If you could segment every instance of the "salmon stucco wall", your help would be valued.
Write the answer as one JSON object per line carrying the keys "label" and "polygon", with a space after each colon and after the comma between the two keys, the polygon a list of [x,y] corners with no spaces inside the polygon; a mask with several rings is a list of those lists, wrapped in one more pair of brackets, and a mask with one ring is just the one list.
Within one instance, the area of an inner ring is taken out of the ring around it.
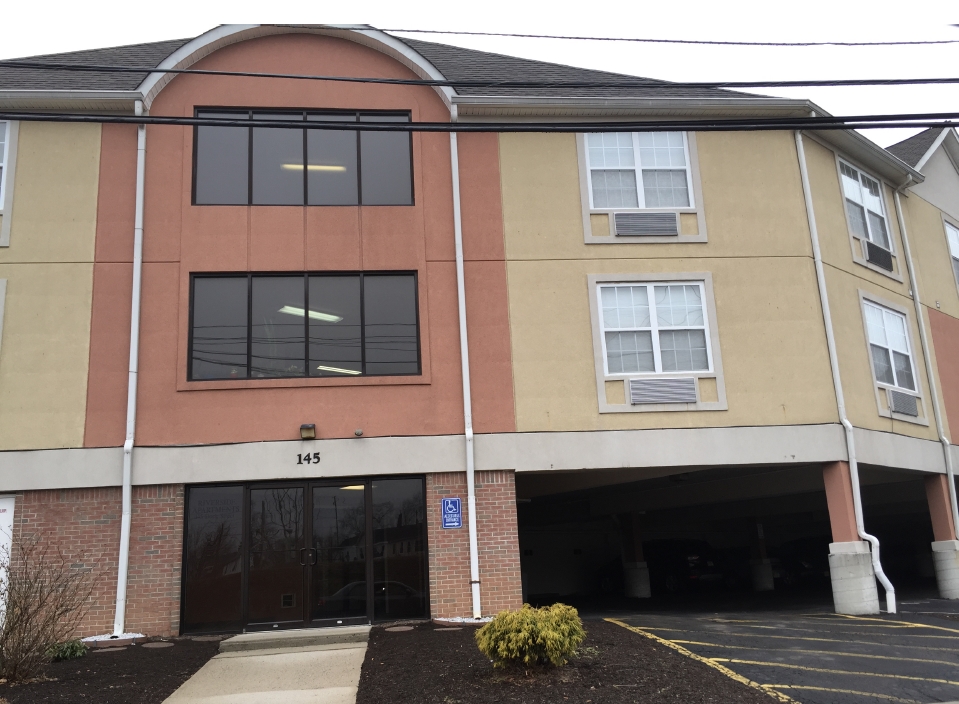
{"label": "salmon stucco wall", "polygon": [[[357,427],[367,436],[463,433],[449,135],[413,133],[414,206],[197,206],[191,205],[193,129],[150,126],[147,131],[143,290],[137,441],[145,446],[297,439],[300,423],[315,423],[320,438],[351,437]],[[423,375],[418,377],[241,380],[218,382],[187,382],[189,279],[194,272],[290,271],[414,270],[418,271]],[[459,136],[474,423],[477,433],[515,430],[502,219],[500,211],[499,157],[497,135],[474,134]],[[103,363],[90,370],[98,381],[88,396],[87,446],[116,446],[123,442],[123,414],[129,309],[130,194],[125,186],[132,158],[130,132],[105,132],[103,154],[112,164],[102,170],[101,197],[116,200],[99,208],[106,218],[98,229],[92,343]],[[192,116],[197,105],[318,109],[410,110],[413,121],[446,121],[450,114],[432,88],[403,86],[325,85],[278,81],[266,83],[251,78],[178,76],[157,96],[151,114]],[[254,39],[220,49],[199,62],[196,68],[277,72],[307,72],[413,78],[408,68],[375,50],[342,39],[298,33]]]}

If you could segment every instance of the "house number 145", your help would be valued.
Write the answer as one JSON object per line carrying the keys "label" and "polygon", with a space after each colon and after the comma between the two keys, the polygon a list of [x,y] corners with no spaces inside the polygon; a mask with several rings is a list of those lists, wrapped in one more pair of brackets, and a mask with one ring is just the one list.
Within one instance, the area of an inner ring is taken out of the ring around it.
{"label": "house number 145", "polygon": [[297,464],[305,464],[320,463],[320,452],[312,452],[314,453],[297,454]]}

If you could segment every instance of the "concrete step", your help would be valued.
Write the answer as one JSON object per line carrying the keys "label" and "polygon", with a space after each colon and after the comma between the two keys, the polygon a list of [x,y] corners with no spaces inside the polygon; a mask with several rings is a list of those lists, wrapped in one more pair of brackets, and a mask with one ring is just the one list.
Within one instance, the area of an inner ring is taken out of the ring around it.
{"label": "concrete step", "polygon": [[367,642],[371,627],[367,625],[323,628],[257,632],[243,634],[221,641],[218,652],[225,653],[242,651],[308,647],[324,645],[363,643]]}

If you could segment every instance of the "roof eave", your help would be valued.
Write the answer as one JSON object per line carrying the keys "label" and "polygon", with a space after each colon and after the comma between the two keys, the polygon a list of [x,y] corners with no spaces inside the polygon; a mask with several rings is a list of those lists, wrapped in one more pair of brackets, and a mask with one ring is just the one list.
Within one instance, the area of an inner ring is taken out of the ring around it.
{"label": "roof eave", "polygon": [[691,111],[703,114],[753,114],[808,115],[817,106],[806,100],[758,97],[754,98],[647,98],[625,97],[523,96],[468,96],[456,95],[452,102],[457,105],[461,116],[480,116],[515,115],[519,110],[531,114],[553,114],[574,115],[580,112],[583,116],[610,115],[688,115]]}
{"label": "roof eave", "polygon": [[14,89],[12,90],[0,90],[0,109],[32,111],[78,111],[95,112],[99,111],[116,112],[134,112],[135,101],[142,99],[141,94],[137,91],[73,90],[34,90]]}
{"label": "roof eave", "polygon": [[849,158],[857,161],[877,175],[882,177],[899,188],[903,188],[923,182],[925,178],[922,173],[855,130],[843,129],[845,130],[807,130],[822,141],[834,146],[840,152]]}

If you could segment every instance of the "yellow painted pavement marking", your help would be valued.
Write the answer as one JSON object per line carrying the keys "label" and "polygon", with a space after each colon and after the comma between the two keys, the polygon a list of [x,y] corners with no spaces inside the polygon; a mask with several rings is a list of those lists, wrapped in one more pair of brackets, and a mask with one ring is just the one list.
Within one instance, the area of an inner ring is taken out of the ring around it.
{"label": "yellow painted pavement marking", "polygon": [[770,684],[762,686],[771,689],[794,689],[847,694],[877,698],[901,704],[924,704],[918,700],[904,699],[890,695],[853,690],[800,685],[775,685]]}
{"label": "yellow painted pavement marking", "polygon": [[821,673],[863,676],[926,682],[949,685],[959,687],[959,681],[903,675],[851,671],[810,667],[806,666],[782,663],[720,658],[713,658],[712,661],[718,663],[722,662],[758,666],[767,666]]}
{"label": "yellow painted pavement marking", "polygon": [[959,668],[959,663],[948,661],[888,656],[845,652],[802,649],[785,649],[779,648],[775,649],[752,646],[729,645],[683,640],[673,640],[672,642],[689,645],[736,649],[737,650],[757,650],[766,651],[773,650],[778,653],[788,654],[793,653],[801,653],[840,656],[908,662],[943,664]]}
{"label": "yellow painted pavement marking", "polygon": [[[817,638],[802,636],[798,636],[745,633],[715,632],[708,633],[725,637],[759,638],[770,639],[780,639],[802,641],[860,644],[872,646],[876,645],[876,641],[845,640],[826,638]],[[940,652],[955,652],[959,653],[959,649],[944,648],[916,645],[897,644],[896,648],[905,648],[929,650]],[[649,630],[668,630],[673,633],[704,633],[700,630],[678,629],[670,629],[643,627]],[[946,636],[934,636],[938,638],[949,638]]]}
{"label": "yellow painted pavement marking", "polygon": [[[898,621],[896,622],[904,625],[901,627],[910,628],[924,628],[945,631],[959,635],[959,629],[934,625],[922,624],[906,621]],[[863,617],[848,615],[842,615],[844,618],[851,619],[858,621],[881,621],[885,623],[884,619],[879,619],[867,617]]]}
{"label": "yellow painted pavement marking", "polygon": [[711,659],[702,657],[671,641],[659,637],[640,628],[625,623],[617,619],[607,618],[606,621],[612,623],[657,642],[678,652],[685,656],[702,663],[730,678],[749,687],[765,693],[778,701],[786,703],[801,704],[796,700],[773,689],[768,689],[757,683],[741,675]]}
{"label": "yellow painted pavement marking", "polygon": [[[822,629],[781,626],[760,626],[746,625],[742,627],[763,629],[779,631],[802,631],[818,633],[822,632]],[[948,639],[955,640],[957,636],[951,636],[911,633],[900,634],[911,638]],[[676,632],[681,630],[679,629],[663,626],[644,626],[645,629],[651,630]],[[877,634],[874,632],[864,632],[848,631],[847,635],[857,635],[872,636]],[[902,627],[898,630],[906,630],[911,631],[915,628],[909,627]],[[750,634],[728,634],[731,635],[752,635]],[[932,628],[939,628],[934,626]]]}

